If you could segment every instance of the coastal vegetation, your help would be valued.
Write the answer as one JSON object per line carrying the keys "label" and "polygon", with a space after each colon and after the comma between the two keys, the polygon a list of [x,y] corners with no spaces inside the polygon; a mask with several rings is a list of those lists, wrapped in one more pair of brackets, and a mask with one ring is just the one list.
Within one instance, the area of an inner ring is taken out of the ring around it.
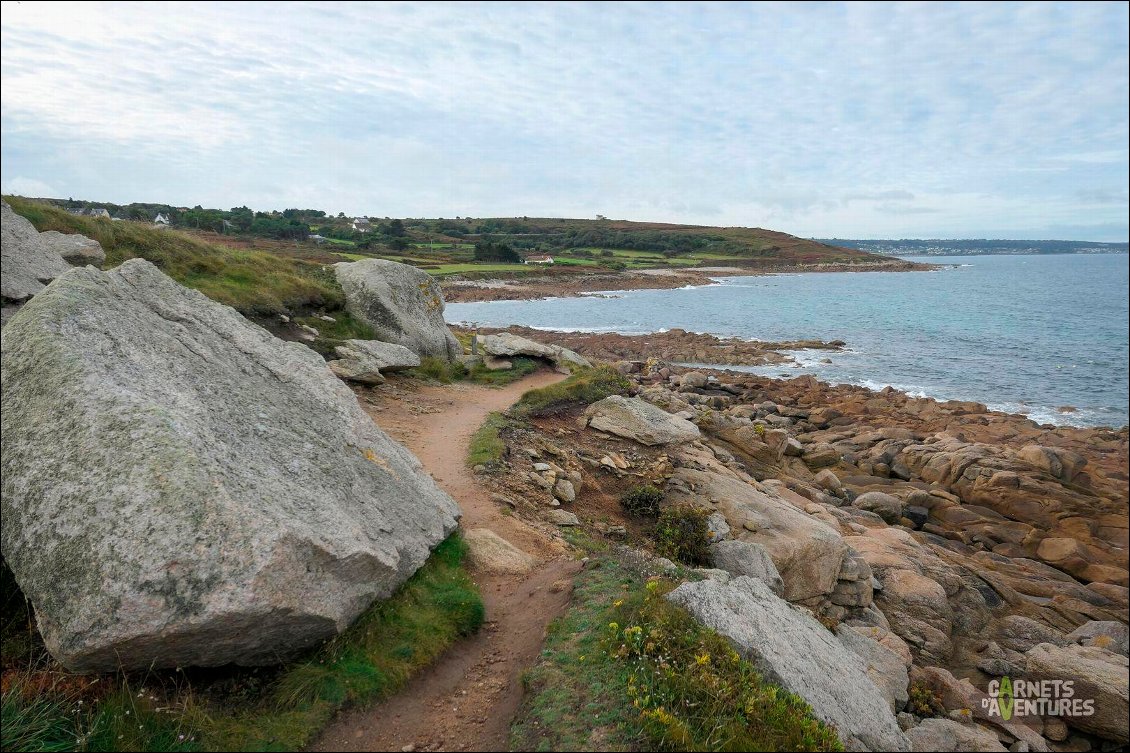
{"label": "coastal vegetation", "polygon": [[573,602],[568,611],[552,624],[541,659],[524,676],[528,695],[511,730],[513,750],[791,750],[818,751],[843,749],[834,731],[815,719],[803,700],[768,683],[721,637],[663,598],[675,582],[666,578],[649,578],[608,550],[593,551],[591,562],[576,579]]}
{"label": "coastal vegetation", "polygon": [[431,357],[422,359],[421,365],[408,371],[410,375],[444,384],[463,381],[498,386],[512,383],[536,371],[540,366],[539,362],[531,358],[519,357],[512,358],[510,369],[490,369],[481,362],[475,362],[470,367],[459,361],[447,361],[438,358]]}
{"label": "coastal vegetation", "polygon": [[151,262],[173,279],[249,316],[318,310],[332,314],[344,310],[345,298],[334,278],[317,263],[264,251],[231,248],[202,240],[188,234],[134,222],[117,222],[86,216],[78,216],[49,204],[12,197],[5,197],[15,211],[29,219],[39,232],[53,230],[64,233],[79,233],[98,241],[106,253],[105,268],[113,268],[130,258],[142,258]]}
{"label": "coastal vegetation", "polygon": [[500,431],[508,424],[508,420],[501,412],[492,412],[483,424],[472,437],[467,460],[467,464],[473,466],[484,465],[491,466],[499,463],[502,459],[506,449],[506,445],[500,437]]}
{"label": "coastal vegetation", "polygon": [[553,385],[529,391],[512,407],[511,412],[522,417],[545,416],[577,405],[590,404],[614,394],[625,394],[631,389],[631,382],[609,365],[601,365],[593,368],[577,370],[566,379]]}
{"label": "coastal vegetation", "polygon": [[710,563],[709,553],[710,535],[707,521],[708,511],[686,505],[674,505],[664,508],[659,514],[655,530],[656,550],[660,555],[690,566],[704,566]]}
{"label": "coastal vegetation", "polygon": [[663,496],[662,492],[651,484],[647,484],[633,487],[620,496],[620,504],[628,514],[646,517],[654,517],[658,516]]}
{"label": "coastal vegetation", "polygon": [[434,549],[429,561],[387,601],[378,601],[341,634],[279,667],[191,669],[82,676],[66,672],[49,657],[34,627],[34,619],[6,564],[3,568],[3,737],[5,750],[164,751],[221,750],[296,750],[308,744],[341,707],[374,703],[396,692],[421,668],[431,663],[452,643],[479,630],[485,616],[479,592],[463,566],[467,546],[456,533]]}
{"label": "coastal vegetation", "polygon": [[[42,230],[65,224],[77,233],[100,226],[125,225],[150,229],[157,214],[168,219],[170,227],[219,245],[246,247],[321,261],[330,253],[351,260],[373,257],[390,258],[422,267],[437,275],[524,273],[522,258],[533,253],[553,255],[555,273],[586,267],[615,271],[660,267],[683,268],[724,262],[761,267],[824,263],[845,264],[876,261],[874,254],[759,228],[732,228],[607,220],[536,218],[435,219],[415,218],[357,219],[313,209],[287,209],[280,211],[254,211],[246,207],[223,209],[182,208],[152,203],[120,205],[79,200],[45,199],[33,200],[9,197],[17,211],[28,216]],[[120,222],[72,214],[71,210],[80,210],[103,207]],[[53,224],[40,226],[49,214]]]}

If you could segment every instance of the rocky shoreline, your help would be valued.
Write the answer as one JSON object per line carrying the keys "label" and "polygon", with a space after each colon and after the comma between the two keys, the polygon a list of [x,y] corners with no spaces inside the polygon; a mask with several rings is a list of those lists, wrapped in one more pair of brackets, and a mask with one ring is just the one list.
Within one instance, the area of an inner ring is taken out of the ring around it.
{"label": "rocky shoreline", "polygon": [[752,366],[786,363],[796,360],[782,351],[809,349],[836,351],[846,346],[842,340],[828,342],[817,340],[771,342],[719,337],[710,334],[690,332],[677,328],[665,331],[640,335],[576,332],[547,331],[518,326],[505,328],[452,328],[458,332],[485,335],[507,332],[534,340],[546,339],[593,359],[602,361],[643,360],[654,358],[665,362],[684,363],[703,363]]}
{"label": "rocky shoreline", "polygon": [[[1128,581],[1128,429],[1052,427],[975,403],[915,398],[895,390],[824,384],[809,375],[784,381],[721,370],[683,368],[656,357],[656,352],[684,353],[704,336],[676,333],[665,352],[648,338],[533,332],[541,342],[575,349],[586,356],[621,355],[612,365],[632,384],[629,395],[535,419],[531,428],[511,431],[502,475],[492,480],[517,514],[640,546],[651,534],[647,524],[619,508],[619,495],[645,482],[663,490],[664,504],[690,506],[710,514],[712,563],[701,572],[711,585],[685,584],[678,601],[781,683],[810,699],[816,709],[872,749],[957,750],[1089,750],[1126,742]],[[988,713],[989,682],[1002,678],[1072,681],[1079,696],[1092,699],[1097,712],[1089,716],[1033,715],[1009,721]],[[864,659],[868,679],[844,679],[845,688],[831,701],[812,689],[821,680],[789,646],[810,640],[823,665],[847,667],[844,650]],[[894,717],[872,702],[861,726],[858,711],[835,709],[846,695],[884,698]],[[798,608],[831,630],[831,642],[813,633],[823,629],[795,615]],[[722,604],[752,605],[727,612]]]}
{"label": "rocky shoreline", "polygon": [[512,300],[528,300],[552,297],[572,297],[600,292],[645,289],[673,289],[682,287],[714,284],[713,278],[724,276],[756,276],[781,273],[886,272],[929,271],[939,269],[940,265],[917,263],[896,258],[877,263],[792,265],[764,265],[727,260],[726,266],[650,269],[622,272],[601,271],[597,273],[586,267],[559,267],[536,275],[480,278],[463,275],[449,276],[441,283],[446,303]]}
{"label": "rocky shoreline", "polygon": [[[575,545],[625,548],[670,579],[668,599],[722,636],[770,682],[804,698],[851,750],[1110,750],[1130,743],[1130,560],[1130,429],[1053,427],[970,402],[936,400],[801,377],[783,380],[685,363],[754,365],[787,361],[787,349],[843,347],[841,342],[751,342],[677,330],[640,336],[496,329],[458,338],[445,324],[440,286],[422,270],[388,261],[341,262],[332,269],[351,317],[364,324],[372,339],[341,339],[329,361],[301,343],[285,341],[138,258],[107,271],[71,265],[58,248],[96,255],[95,245],[78,235],[58,246],[4,205],[4,297],[14,311],[0,338],[3,391],[3,561],[33,609],[46,652],[73,673],[275,664],[343,632],[368,608],[392,595],[455,530],[464,511],[413,454],[381,429],[359,403],[407,402],[422,383],[528,375],[536,359],[567,375],[496,408],[469,481],[492,514],[531,524],[541,541],[565,548],[561,528],[581,529]],[[1010,719],[992,712],[993,682],[1067,682],[1089,712],[1038,711]],[[470,536],[471,561],[483,540]],[[675,535],[691,546],[667,547]]]}

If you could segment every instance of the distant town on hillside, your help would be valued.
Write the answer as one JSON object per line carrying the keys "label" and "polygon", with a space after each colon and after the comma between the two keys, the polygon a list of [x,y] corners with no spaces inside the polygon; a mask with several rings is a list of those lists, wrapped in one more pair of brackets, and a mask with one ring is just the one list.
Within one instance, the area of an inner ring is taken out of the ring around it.
{"label": "distant town on hillside", "polygon": [[990,255],[1061,254],[1126,254],[1130,248],[1129,243],[1107,243],[1083,241],[1049,240],[952,239],[863,240],[832,238],[828,239],[813,239],[823,243],[893,256],[957,256]]}

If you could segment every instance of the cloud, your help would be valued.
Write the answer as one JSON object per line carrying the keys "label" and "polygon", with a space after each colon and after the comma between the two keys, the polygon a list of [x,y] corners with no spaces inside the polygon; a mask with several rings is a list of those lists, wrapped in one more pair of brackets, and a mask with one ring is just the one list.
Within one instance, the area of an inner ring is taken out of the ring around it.
{"label": "cloud", "polygon": [[309,206],[382,216],[603,215],[652,220],[771,226],[805,235],[848,235],[837,223],[877,236],[923,232],[942,216],[949,227],[982,230],[984,217],[966,195],[984,197],[1008,214],[990,221],[1010,233],[1037,232],[1046,224],[1026,208],[1056,201],[1097,228],[1125,219],[1124,203],[1088,200],[1086,190],[1127,184],[1127,7],[1123,4],[988,4],[654,5],[462,3],[283,4],[266,13],[254,3],[132,5],[5,2],[0,26],[3,181],[33,175],[66,194],[110,201],[159,200],[191,205]]}
{"label": "cloud", "polygon": [[8,180],[4,180],[2,193],[37,198],[58,196],[57,190],[49,184],[37,179],[23,176],[16,176]]}
{"label": "cloud", "polygon": [[915,195],[911,192],[903,190],[888,190],[884,191],[866,192],[847,194],[842,200],[846,203],[857,201],[909,201],[915,199]]}

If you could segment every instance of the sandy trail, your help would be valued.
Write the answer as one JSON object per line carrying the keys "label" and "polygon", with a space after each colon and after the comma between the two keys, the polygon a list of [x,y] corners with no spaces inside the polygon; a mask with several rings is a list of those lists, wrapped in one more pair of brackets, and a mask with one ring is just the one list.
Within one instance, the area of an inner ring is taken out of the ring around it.
{"label": "sandy trail", "polygon": [[556,540],[515,518],[504,514],[492,499],[488,480],[480,482],[465,464],[470,439],[490,412],[509,408],[525,391],[561,380],[562,376],[545,370],[500,389],[474,385],[408,388],[391,382],[374,390],[359,393],[368,412],[383,429],[414,452],[438,483],[462,506],[464,528],[488,528],[536,558],[539,563],[527,577],[475,572],[486,606],[487,625],[475,636],[458,643],[426,670],[418,674],[399,694],[372,708],[348,711],[336,717],[310,748],[315,751],[508,750],[508,728],[522,698],[521,673],[533,663],[541,649],[547,625],[562,612],[569,601],[571,578],[579,566]]}

